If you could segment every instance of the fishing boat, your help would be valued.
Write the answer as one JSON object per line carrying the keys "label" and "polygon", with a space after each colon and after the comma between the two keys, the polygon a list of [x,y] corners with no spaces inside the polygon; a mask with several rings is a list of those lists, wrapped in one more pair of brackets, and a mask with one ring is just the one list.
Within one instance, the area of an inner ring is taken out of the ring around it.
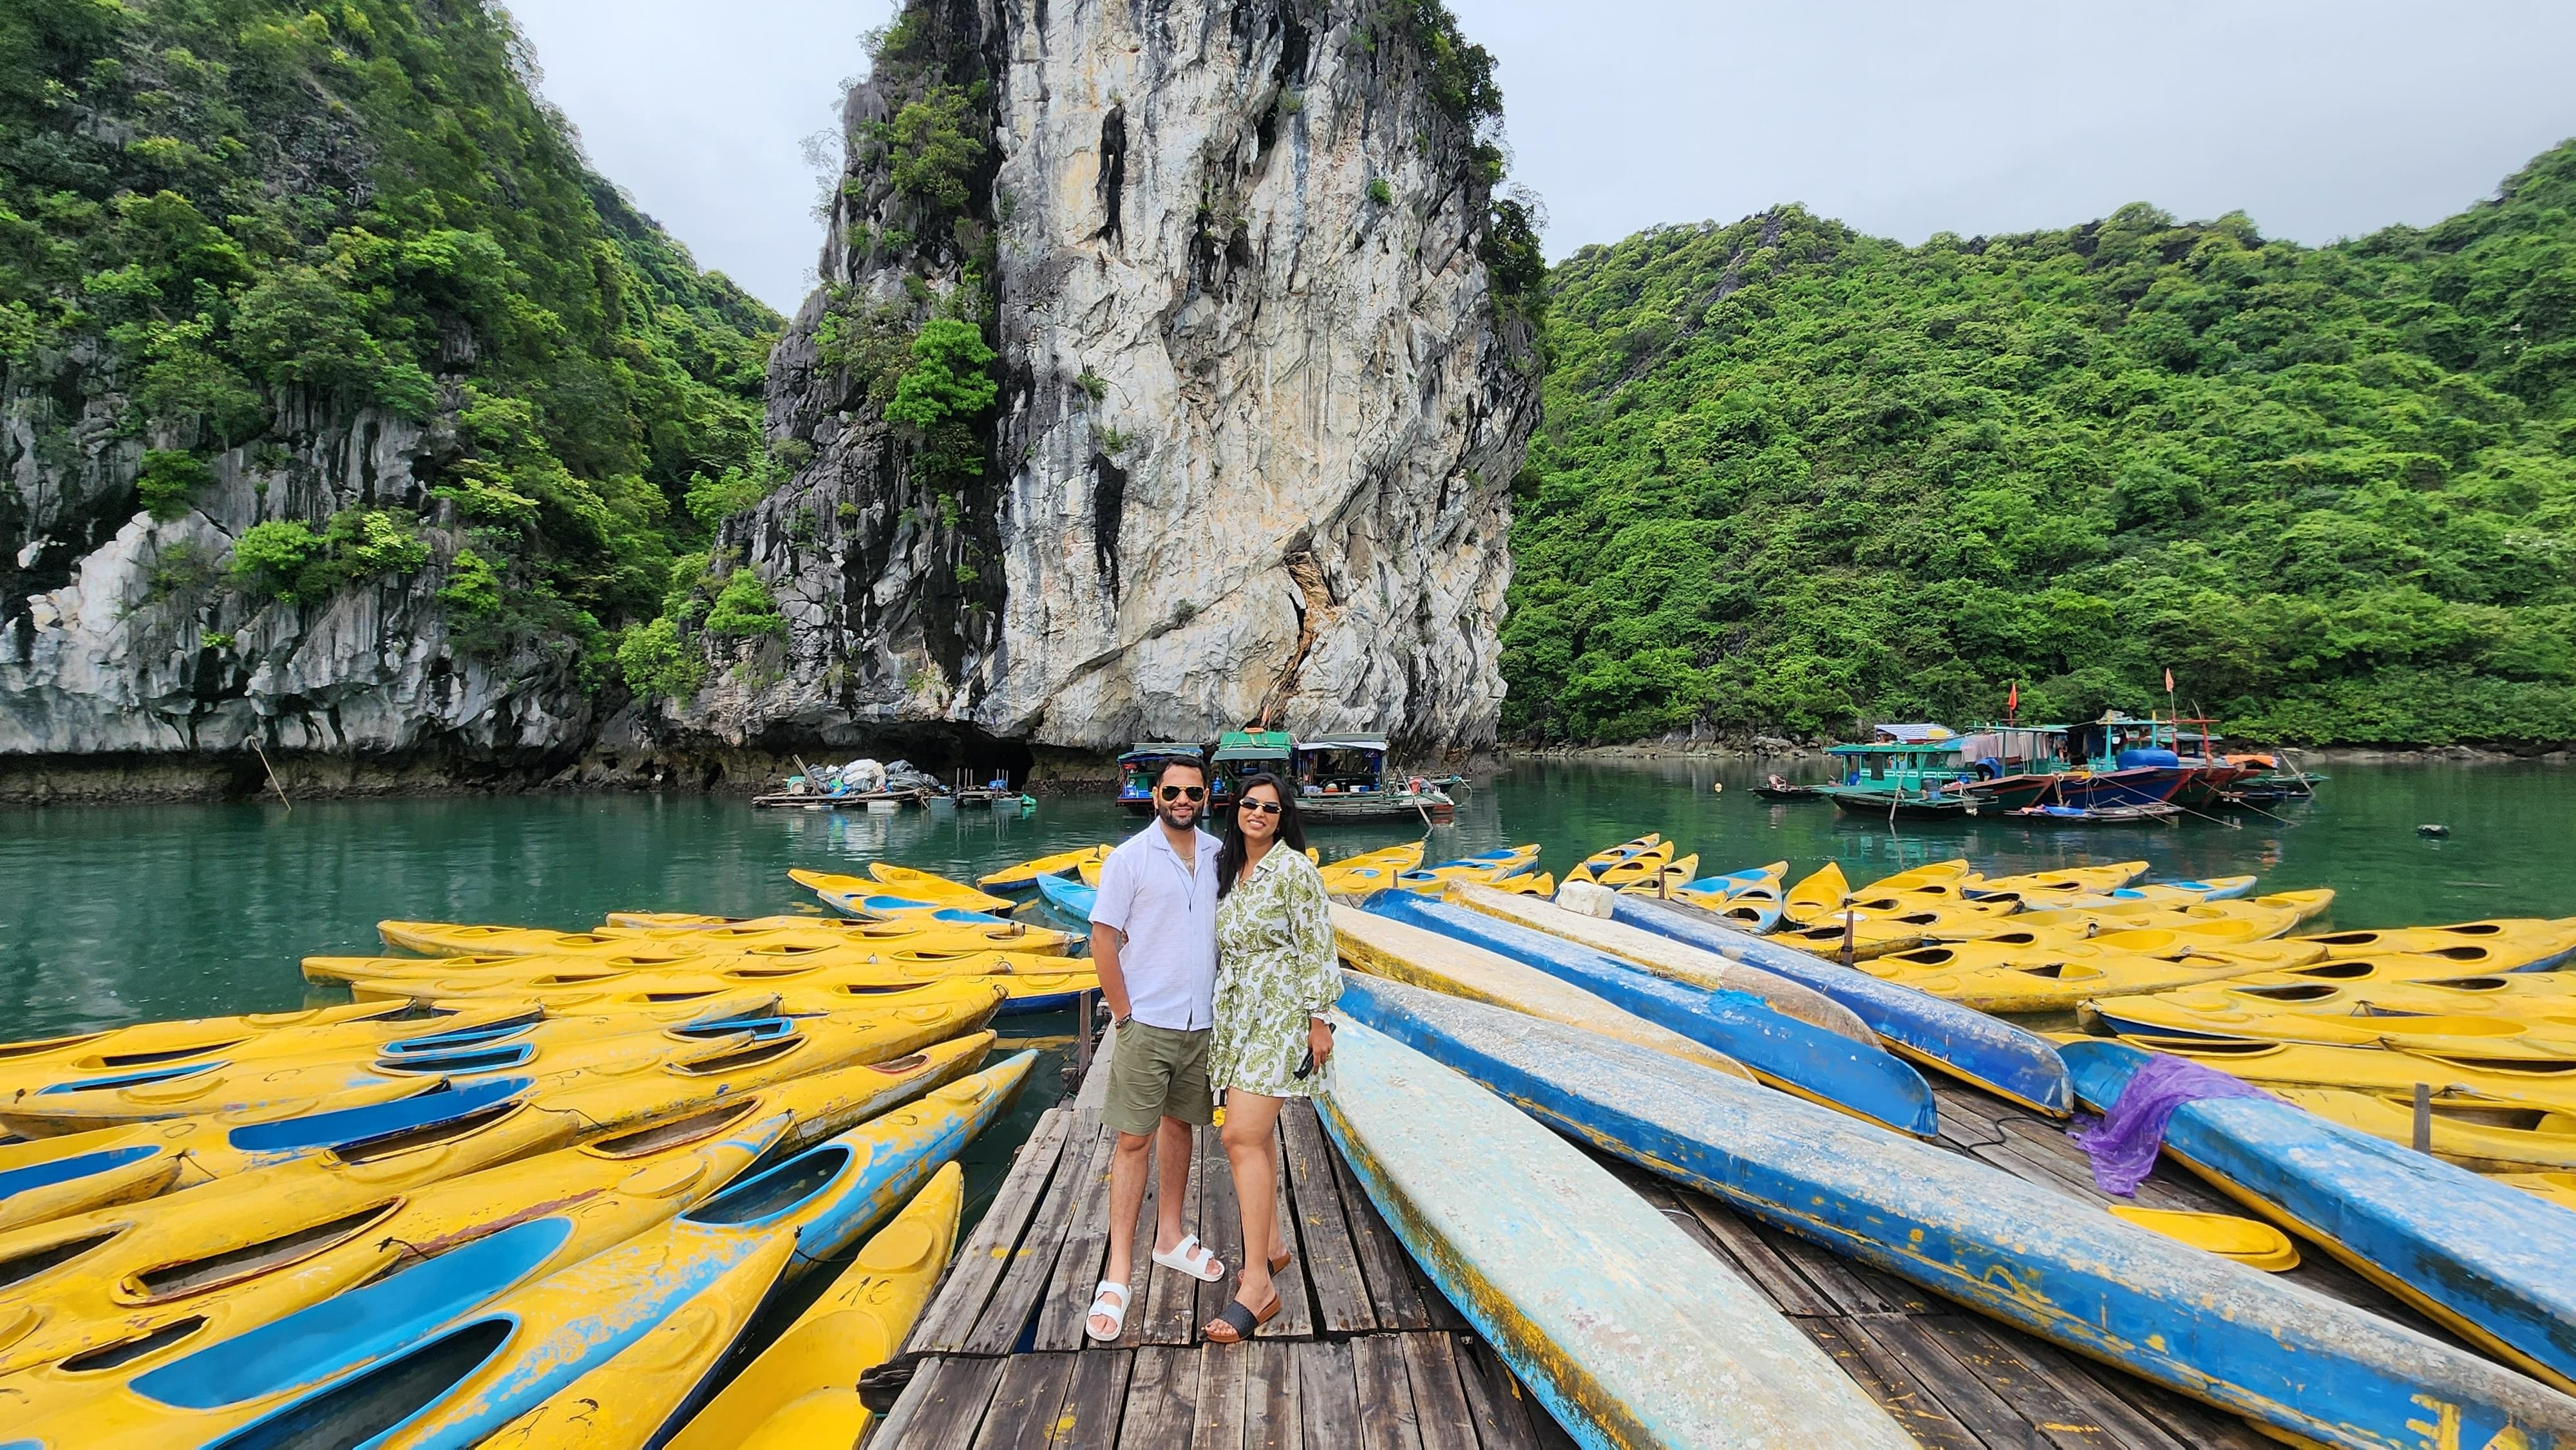
{"label": "fishing boat", "polygon": [[1822,784],[1807,784],[1793,783],[1776,773],[1766,777],[1764,781],[1752,787],[1753,793],[1760,799],[1777,802],[1797,802],[1827,799],[1827,787]]}
{"label": "fishing boat", "polygon": [[2102,805],[2088,807],[2042,803],[2006,812],[2009,817],[2039,825],[2064,826],[2101,826],[2175,823],[2184,812],[2181,806],[2169,804]]}
{"label": "fishing boat", "polygon": [[1970,813],[1971,802],[1951,787],[1971,777],[1958,738],[1940,726],[1878,726],[1882,738],[1866,743],[1833,746],[1827,753],[1836,760],[1840,779],[1823,791],[1839,810],[1855,815],[1885,819],[1957,819]]}
{"label": "fishing boat", "polygon": [[1267,774],[1286,782],[1291,779],[1295,741],[1290,733],[1283,730],[1254,729],[1225,731],[1211,760],[1215,771],[1210,790],[1223,792],[1228,799],[1239,798],[1242,779],[1255,774]]}
{"label": "fishing boat", "polygon": [[1301,814],[1309,824],[1332,824],[1386,820],[1409,820],[1440,824],[1454,818],[1455,800],[1419,775],[1396,782],[1387,776],[1388,740],[1382,734],[1337,734],[1295,742],[1293,750],[1293,773]]}
{"label": "fishing boat", "polygon": [[[2477,1345],[2562,1391],[2576,1392],[2576,1273],[2576,1215],[2534,1211],[2529,1198],[2465,1170],[2266,1097],[2186,1101],[2167,1121],[2163,1150],[2239,1202],[2320,1246],[2356,1271]],[[2110,1042],[2082,1042],[2063,1049],[2083,1104],[2107,1114],[2150,1054],[2137,1048]]]}
{"label": "fishing boat", "polygon": [[[1206,752],[1202,746],[1181,742],[1141,742],[1115,759],[1121,777],[1117,797],[1121,809],[1132,815],[1151,815],[1155,813],[1154,778],[1164,761],[1185,760],[1207,768]],[[1232,800],[1225,780],[1210,779],[1210,808]]]}
{"label": "fishing boat", "polygon": [[[2482,1358],[2226,1258],[2186,1246],[1963,1155],[1575,1031],[1362,978],[1348,978],[1340,1005],[1360,1028],[1396,1041],[1465,1075],[1560,1132],[1720,1198],[1733,1208],[2067,1348],[2244,1417],[2296,1442],[2383,1450],[2400,1445],[2561,1446],[2576,1444],[2576,1402]],[[1780,1444],[1849,1444],[1826,1425],[1804,1425],[1781,1437]],[[1492,1160],[1460,1174],[1478,1194],[1523,1176],[1491,1173]],[[2418,1428],[2438,1421],[2439,1441]]]}
{"label": "fishing boat", "polygon": [[1765,1083],[1905,1132],[1928,1136],[1937,1129],[1937,1115],[1930,1089],[1915,1070],[1871,1041],[1864,1043],[1783,1014],[1749,992],[1690,986],[1655,976],[1600,951],[1491,916],[1401,891],[1370,898],[1366,910],[1470,944],[1549,974],[1644,1019],[1685,1035],[1747,1066]]}
{"label": "fishing boat", "polygon": [[1735,929],[1688,906],[1614,896],[1611,918],[1810,986],[1850,1008],[1891,1049],[1919,1063],[2053,1116],[2066,1117],[2072,1110],[2071,1090],[2063,1063],[2047,1039],[1984,1013]]}
{"label": "fishing boat", "polygon": [[1727,1268],[1579,1150],[1462,1075],[1355,1020],[1339,1033],[1332,1090],[1317,1101],[1323,1127],[1404,1247],[1556,1420],[1583,1446],[1767,1447],[1797,1444],[1909,1450],[1913,1443],[1884,1410],[1739,1274]]}

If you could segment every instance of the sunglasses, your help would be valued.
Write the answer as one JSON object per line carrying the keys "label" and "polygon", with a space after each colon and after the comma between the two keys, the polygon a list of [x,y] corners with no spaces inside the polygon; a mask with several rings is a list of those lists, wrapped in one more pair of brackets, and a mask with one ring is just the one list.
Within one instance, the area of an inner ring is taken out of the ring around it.
{"label": "sunglasses", "polygon": [[1283,806],[1276,802],[1247,799],[1240,802],[1238,806],[1240,811],[1276,816],[1282,814]]}
{"label": "sunglasses", "polygon": [[1165,786],[1160,789],[1161,798],[1167,801],[1177,800],[1185,798],[1193,802],[1201,801],[1206,793],[1205,787],[1183,787]]}

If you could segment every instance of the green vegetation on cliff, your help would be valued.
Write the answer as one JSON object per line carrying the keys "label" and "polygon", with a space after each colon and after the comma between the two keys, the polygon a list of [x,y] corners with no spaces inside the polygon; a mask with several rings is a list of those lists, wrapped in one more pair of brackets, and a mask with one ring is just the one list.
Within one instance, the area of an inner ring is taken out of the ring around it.
{"label": "green vegetation on cliff", "polygon": [[1516,577],[1505,641],[1506,731],[1546,739],[1631,740],[1705,721],[1721,730],[1831,732],[1868,719],[2000,717],[2008,685],[2021,683],[2024,720],[2162,706],[2162,671],[2236,733],[2296,742],[2563,741],[2576,736],[2576,142],[2542,155],[2487,202],[2448,220],[2315,249],[2263,238],[2242,214],[2186,225],[2142,204],[2071,230],[1900,247],[1788,207],[1729,226],[1669,227],[1575,254],[1551,278],[1547,417],[1517,489]]}
{"label": "green vegetation on cliff", "polygon": [[[115,400],[110,438],[145,440],[136,494],[103,523],[142,507],[175,518],[214,477],[209,461],[238,448],[254,472],[291,477],[296,446],[368,412],[427,424],[420,495],[327,499],[337,518],[274,517],[245,533],[231,578],[257,597],[308,601],[352,580],[438,567],[467,647],[579,649],[604,666],[608,629],[658,613],[680,557],[768,466],[759,445],[763,367],[779,318],[689,256],[586,167],[562,120],[531,97],[522,42],[496,7],[406,0],[17,0],[0,11],[0,358],[16,394],[61,400],[39,411],[38,456],[68,468],[101,440],[74,436],[101,398]],[[442,524],[471,543],[434,565],[419,525]]]}

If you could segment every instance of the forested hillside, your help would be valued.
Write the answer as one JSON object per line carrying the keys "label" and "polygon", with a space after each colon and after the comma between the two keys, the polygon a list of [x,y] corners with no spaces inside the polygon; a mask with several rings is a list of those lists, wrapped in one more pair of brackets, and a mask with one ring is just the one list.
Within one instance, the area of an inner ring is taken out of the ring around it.
{"label": "forested hillside", "polygon": [[1788,206],[1729,226],[1669,227],[1577,253],[1552,275],[1546,420],[1518,486],[1505,731],[1539,739],[1628,740],[1704,722],[1722,731],[1835,732],[1874,718],[1996,718],[2018,680],[2024,720],[2163,706],[2162,675],[2241,735],[2295,742],[2531,742],[2576,739],[2576,142],[2504,182],[2495,199],[2422,231],[2404,226],[2322,249],[2265,239],[2245,215],[2185,224],[2142,204],[2068,231],[1895,245]]}
{"label": "forested hillside", "polygon": [[[586,167],[561,119],[533,99],[524,47],[497,7],[407,0],[15,0],[0,9],[0,356],[13,428],[0,487],[0,625],[10,625],[140,508],[176,521],[226,480],[255,480],[260,500],[222,558],[182,545],[162,551],[149,602],[198,598],[206,621],[312,606],[377,579],[435,589],[453,644],[484,656],[527,655],[605,681],[618,623],[656,615],[681,557],[760,473],[761,371],[780,319],[684,252]],[[333,454],[395,433],[411,439],[397,480]],[[210,651],[233,639],[207,626]]]}

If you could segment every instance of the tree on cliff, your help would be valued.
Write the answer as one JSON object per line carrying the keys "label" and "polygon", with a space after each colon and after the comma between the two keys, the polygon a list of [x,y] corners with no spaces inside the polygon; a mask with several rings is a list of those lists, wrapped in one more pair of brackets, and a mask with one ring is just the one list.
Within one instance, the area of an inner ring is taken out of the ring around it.
{"label": "tree on cliff", "polygon": [[1787,206],[1730,226],[1666,227],[1577,253],[1552,276],[1546,420],[1520,484],[1511,618],[1506,630],[1507,730],[1548,739],[1634,739],[1690,724],[1827,733],[1874,718],[1986,719],[2020,681],[2023,718],[2076,718],[2160,702],[2162,670],[2237,732],[2292,741],[2565,741],[2576,730],[2576,142],[2542,155],[2487,202],[2440,223],[2314,248],[2264,238],[2244,215],[2186,224],[2142,204],[2069,230],[1898,246]]}

